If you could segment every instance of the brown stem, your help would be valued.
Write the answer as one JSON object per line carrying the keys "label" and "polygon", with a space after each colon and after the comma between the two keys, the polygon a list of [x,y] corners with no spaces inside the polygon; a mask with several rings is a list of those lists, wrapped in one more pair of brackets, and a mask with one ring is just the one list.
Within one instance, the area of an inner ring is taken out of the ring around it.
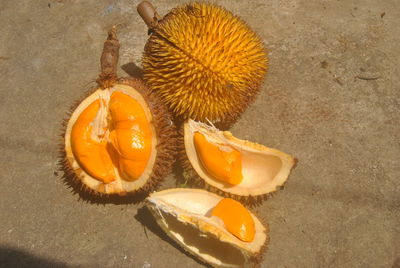
{"label": "brown stem", "polygon": [[160,18],[155,9],[151,3],[147,1],[142,1],[137,7],[137,11],[144,21],[149,28],[153,28],[158,22]]}
{"label": "brown stem", "polygon": [[100,61],[101,67],[101,72],[98,79],[96,81],[100,87],[104,89],[112,86],[118,79],[117,74],[117,68],[119,57],[119,51],[120,45],[116,33],[116,26],[114,26],[109,30],[107,39],[104,43],[103,51],[101,57]]}

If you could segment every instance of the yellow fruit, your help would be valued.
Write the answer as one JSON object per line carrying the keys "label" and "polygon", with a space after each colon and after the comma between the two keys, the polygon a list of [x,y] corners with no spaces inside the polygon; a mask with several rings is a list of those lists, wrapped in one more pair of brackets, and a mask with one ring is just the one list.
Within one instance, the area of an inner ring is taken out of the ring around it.
{"label": "yellow fruit", "polygon": [[114,27],[109,33],[108,39],[105,43],[101,61],[102,71],[98,80],[98,87],[74,108],[65,129],[63,150],[64,164],[66,172],[83,185],[85,189],[97,194],[115,194],[122,195],[133,192],[153,190],[157,184],[170,170],[174,159],[176,131],[170,120],[170,116],[163,105],[154,94],[150,93],[142,81],[133,78],[123,79],[118,79],[116,72],[119,46]]}
{"label": "yellow fruit", "polygon": [[214,207],[211,213],[212,216],[216,216],[223,220],[226,229],[242,241],[249,242],[253,241],[255,234],[255,224],[253,219],[251,215],[247,209],[239,202],[229,198],[224,198]]}
{"label": "yellow fruit", "polygon": [[199,132],[194,132],[194,144],[199,158],[204,168],[214,177],[219,180],[230,184],[235,185],[240,183],[243,177],[241,170],[242,169],[241,162],[241,155],[239,151],[235,149],[230,146],[218,146],[208,142],[204,135]]}
{"label": "yellow fruit", "polygon": [[223,8],[209,3],[189,3],[174,9],[162,19],[153,23],[149,23],[151,35],[146,45],[143,60],[144,80],[163,100],[176,116],[186,119],[190,118],[204,122],[208,119],[213,122],[232,122],[237,119],[259,92],[267,67],[267,57],[265,48],[260,38],[240,18]]}

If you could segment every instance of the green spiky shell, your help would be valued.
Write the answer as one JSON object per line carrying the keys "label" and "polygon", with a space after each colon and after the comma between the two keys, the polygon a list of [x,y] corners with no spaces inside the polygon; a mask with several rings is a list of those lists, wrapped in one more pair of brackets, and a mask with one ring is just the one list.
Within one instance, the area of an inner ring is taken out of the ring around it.
{"label": "green spiky shell", "polygon": [[113,195],[125,195],[134,193],[143,197],[148,193],[156,189],[160,183],[172,170],[172,165],[174,162],[177,149],[176,146],[176,129],[171,120],[171,114],[155,94],[150,92],[141,80],[132,78],[120,79],[113,83],[130,86],[139,93],[140,93],[146,102],[152,114],[152,121],[150,122],[154,127],[157,136],[156,155],[156,159],[149,177],[144,186],[131,192],[127,192],[123,191],[110,194],[104,191],[105,187],[102,183],[96,190],[82,183],[82,176],[88,176],[82,168],[74,169],[72,163],[73,159],[67,156],[67,152],[68,148],[65,148],[65,144],[64,139],[68,125],[69,119],[74,111],[79,105],[83,101],[89,96],[97,90],[92,90],[73,106],[68,116],[63,125],[63,142],[60,147],[61,159],[61,169],[65,172],[64,177],[67,183],[77,192],[79,186],[81,191],[94,195],[106,196]]}
{"label": "green spiky shell", "polygon": [[258,93],[267,69],[267,55],[263,44],[259,37],[238,17],[221,7],[206,3],[192,3],[175,8],[151,29],[152,34],[147,42],[143,59],[144,81],[155,91],[159,94],[175,115],[184,119],[191,118],[198,121],[231,122],[236,120]]}

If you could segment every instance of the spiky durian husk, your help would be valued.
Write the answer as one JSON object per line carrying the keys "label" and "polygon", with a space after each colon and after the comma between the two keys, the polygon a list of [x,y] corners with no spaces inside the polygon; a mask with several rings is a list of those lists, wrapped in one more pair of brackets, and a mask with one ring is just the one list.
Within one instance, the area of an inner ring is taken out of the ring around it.
{"label": "spiky durian husk", "polygon": [[203,122],[207,119],[213,122],[234,122],[254,99],[260,89],[267,67],[267,55],[263,44],[259,37],[238,17],[221,7],[206,3],[192,3],[175,8],[151,29],[152,34],[147,42],[143,59],[144,79],[151,89],[157,92],[176,116],[186,119],[190,118]]}
{"label": "spiky durian husk", "polygon": [[252,262],[256,265],[253,267],[257,268],[260,267],[264,257],[264,254],[267,252],[269,243],[270,243],[270,230],[269,225],[266,220],[265,217],[258,215],[260,214],[252,210],[252,212],[261,222],[265,228],[265,232],[267,236],[265,242],[258,253],[251,258]]}
{"label": "spiky durian husk", "polygon": [[83,184],[80,178],[83,176],[87,176],[82,169],[73,169],[71,163],[67,157],[64,139],[69,119],[72,113],[82,101],[96,90],[91,90],[81,99],[74,104],[70,111],[66,120],[64,120],[62,134],[63,139],[60,145],[60,168],[64,173],[64,181],[75,191],[81,191],[92,195],[107,196],[113,196],[118,195],[123,196],[133,194],[140,197],[139,201],[146,197],[149,192],[155,190],[162,180],[171,172],[177,150],[176,137],[176,129],[171,120],[171,115],[164,105],[155,94],[149,91],[142,81],[132,78],[120,79],[116,83],[130,86],[142,95],[148,105],[153,117],[151,123],[154,127],[157,136],[156,155],[156,159],[149,177],[145,185],[137,190],[130,192],[122,191],[114,194],[109,194],[102,192],[101,187],[95,190]]}

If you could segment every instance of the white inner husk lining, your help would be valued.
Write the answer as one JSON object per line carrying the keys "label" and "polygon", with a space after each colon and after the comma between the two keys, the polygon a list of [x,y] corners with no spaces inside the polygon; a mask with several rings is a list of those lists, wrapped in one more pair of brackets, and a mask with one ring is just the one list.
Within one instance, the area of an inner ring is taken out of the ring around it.
{"label": "white inner husk lining", "polygon": [[190,224],[186,224],[180,221],[175,217],[159,209],[159,212],[164,220],[164,224],[171,236],[183,244],[194,253],[199,254],[205,261],[211,261],[215,264],[227,267],[243,267],[246,261],[245,257],[241,251],[230,244],[219,240],[215,237],[202,232],[194,226]]}

